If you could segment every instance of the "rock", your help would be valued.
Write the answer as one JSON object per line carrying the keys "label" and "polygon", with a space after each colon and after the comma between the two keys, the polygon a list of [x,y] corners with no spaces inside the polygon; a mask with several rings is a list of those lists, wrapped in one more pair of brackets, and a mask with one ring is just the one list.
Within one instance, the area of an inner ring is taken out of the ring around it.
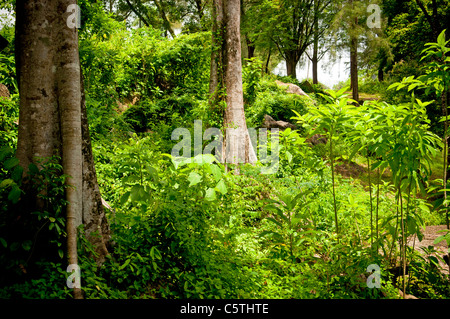
{"label": "rock", "polygon": [[401,298],[408,299],[419,299],[413,295],[408,294],[404,294],[402,290],[399,289],[398,291]]}
{"label": "rock", "polygon": [[265,128],[269,128],[269,129],[273,128],[277,128],[283,130],[288,129],[286,128],[296,129],[296,126],[288,122],[282,121],[276,121],[270,116],[266,114],[265,116],[264,114],[264,121],[262,126]]}
{"label": "rock", "polygon": [[8,88],[4,85],[0,83],[0,97],[5,97],[9,98],[10,96],[10,94]]}
{"label": "rock", "polygon": [[286,92],[289,93],[304,96],[309,97],[300,87],[292,83],[285,83],[278,80],[275,80],[276,84],[282,87],[287,87],[287,88]]}
{"label": "rock", "polygon": [[323,135],[319,134],[315,134],[306,140],[306,142],[307,142],[313,145],[313,146],[321,144],[326,144],[327,142],[327,138]]}
{"label": "rock", "polygon": [[310,93],[315,91],[312,85],[308,80],[304,80],[301,84],[303,88],[304,88],[308,91],[310,92]]}

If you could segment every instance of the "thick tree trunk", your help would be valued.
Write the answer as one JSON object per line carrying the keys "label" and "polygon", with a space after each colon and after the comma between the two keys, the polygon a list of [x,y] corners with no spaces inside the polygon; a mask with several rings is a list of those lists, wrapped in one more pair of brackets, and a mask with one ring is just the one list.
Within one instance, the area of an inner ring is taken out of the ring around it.
{"label": "thick tree trunk", "polygon": [[252,163],[256,161],[256,155],[251,143],[247,128],[245,117],[243,96],[242,77],[241,47],[240,34],[240,0],[224,0],[224,19],[226,27],[225,33],[224,70],[224,85],[226,89],[226,107],[224,117],[224,127],[226,130],[223,146],[223,158],[228,163]]}
{"label": "thick tree trunk", "polygon": [[[224,138],[222,146],[222,162],[235,164],[242,163],[252,163],[256,161],[256,154],[252,146],[245,119],[242,82],[242,69],[241,52],[240,29],[240,0],[214,0],[213,13],[215,20],[213,27],[213,48],[211,57],[210,94],[210,101],[213,106],[217,105],[220,100],[224,100],[226,105],[223,118],[224,134]],[[218,93],[224,91],[224,96],[219,96]]]}
{"label": "thick tree trunk", "polygon": [[108,252],[110,236],[110,228],[106,217],[98,184],[92,151],[91,140],[89,132],[89,127],[87,119],[83,81],[83,77],[81,80],[81,118],[82,140],[82,180],[83,184],[82,195],[82,222],[84,226],[85,234],[90,243],[93,245],[96,255],[95,259],[99,265],[103,263]]}
{"label": "thick tree trunk", "polygon": [[297,78],[296,71],[296,66],[298,62],[298,58],[296,57],[296,53],[293,51],[289,51],[291,52],[286,52],[286,62],[287,76],[290,76],[294,78],[295,79]]}
{"label": "thick tree trunk", "polygon": [[[97,260],[101,263],[107,253],[106,248],[109,233],[102,206],[96,179],[89,136],[86,114],[83,105],[83,89],[81,83],[81,71],[78,53],[78,36],[76,28],[71,28],[66,24],[72,12],[66,12],[69,4],[76,4],[76,0],[58,0],[34,1],[16,0],[16,67],[19,85],[20,99],[18,145],[16,155],[26,175],[29,163],[39,164],[36,159],[50,157],[54,155],[60,156],[64,174],[69,176],[66,181],[69,186],[66,190],[67,211],[68,260],[69,264],[77,264],[77,227],[81,224],[85,225],[86,234],[98,253]],[[36,195],[32,209],[40,209],[42,204]],[[80,290],[74,289],[75,297],[80,297]],[[92,235],[95,231],[97,236]]]}

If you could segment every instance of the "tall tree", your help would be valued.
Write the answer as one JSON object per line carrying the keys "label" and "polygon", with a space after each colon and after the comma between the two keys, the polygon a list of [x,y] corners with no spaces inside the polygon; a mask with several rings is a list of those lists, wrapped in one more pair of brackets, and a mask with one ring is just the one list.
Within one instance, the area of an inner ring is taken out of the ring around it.
{"label": "tall tree", "polygon": [[[313,39],[313,51],[311,57],[306,50],[305,52],[312,63],[312,67],[313,83],[316,84],[318,83],[318,63],[324,55],[328,50],[325,46],[323,42],[325,34],[329,29],[333,18],[337,11],[332,8],[336,6],[331,6],[332,2],[331,0],[314,0]],[[320,50],[320,46],[322,46],[323,50]]]}
{"label": "tall tree", "polygon": [[223,100],[226,106],[224,111],[223,124],[225,134],[223,143],[222,154],[222,158],[223,162],[236,164],[239,163],[251,163],[256,161],[256,155],[251,142],[247,128],[245,117],[243,96],[242,79],[241,45],[240,36],[240,0],[214,0],[213,5],[214,20],[213,29],[213,48],[211,58],[211,70],[210,91],[212,100],[212,104],[216,104]]}
{"label": "tall tree", "polygon": [[[372,26],[372,23],[368,23],[370,5],[375,6],[377,1],[359,0],[347,0],[342,1],[340,11],[336,14],[332,28],[334,33],[335,45],[338,50],[348,50],[350,57],[350,81],[353,99],[359,101],[358,78],[358,65],[361,60],[361,55],[357,52],[364,50],[362,55],[367,55],[371,52],[379,52],[379,48],[384,42],[379,36],[378,31],[379,27]],[[376,10],[375,15],[380,14]]]}
{"label": "tall tree", "polygon": [[[77,227],[83,223],[88,240],[93,243],[98,263],[103,262],[106,255],[109,236],[109,226],[106,220],[97,183],[89,135],[78,51],[78,35],[76,25],[76,0],[16,0],[16,68],[20,97],[18,144],[16,156],[24,170],[24,175],[28,174],[29,163],[41,167],[39,159],[45,159],[55,155],[60,156],[64,174],[68,176],[66,194],[67,204],[66,213],[68,264],[77,264]],[[41,197],[31,192],[32,184],[24,185],[29,212],[43,208]],[[80,290],[74,289],[75,297],[80,297]]]}
{"label": "tall tree", "polygon": [[269,38],[276,46],[282,58],[286,61],[287,75],[296,78],[296,66],[302,55],[313,41],[313,34],[316,16],[314,14],[314,0],[283,0],[277,1],[261,0],[257,7],[255,7],[259,14],[257,27],[261,29],[261,33],[264,38]]}

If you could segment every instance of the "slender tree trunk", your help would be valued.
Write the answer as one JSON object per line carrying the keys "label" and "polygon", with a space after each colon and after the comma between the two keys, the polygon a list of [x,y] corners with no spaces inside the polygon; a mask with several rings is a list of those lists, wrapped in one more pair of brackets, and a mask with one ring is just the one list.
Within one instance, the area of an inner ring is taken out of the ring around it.
{"label": "slender tree trunk", "polygon": [[[58,26],[60,29],[55,38],[55,43],[58,47],[57,55],[55,56],[57,96],[57,101],[60,111],[62,158],[63,173],[67,176],[66,183],[70,186],[66,190],[66,195],[67,203],[66,210],[67,218],[66,222],[67,234],[67,242],[68,260],[69,264],[78,264],[77,255],[77,227],[82,224],[82,187],[83,183],[82,176],[82,144],[81,121],[81,90],[80,86],[81,78],[81,71],[78,50],[78,34],[76,28],[69,28],[65,23],[68,16],[66,12],[63,25]],[[77,1],[69,0],[60,0],[56,5],[56,15],[67,10],[68,6]],[[78,299],[82,297],[80,287],[74,287],[74,297]],[[61,21],[63,16],[59,17]]]}
{"label": "slender tree trunk", "polygon": [[316,41],[314,43],[313,52],[313,56],[311,61],[312,63],[312,70],[313,84],[318,84],[318,49]]}
{"label": "slender tree trunk", "polygon": [[[313,84],[318,84],[318,51],[319,31],[319,19],[315,17],[314,24],[314,30],[313,37],[314,35],[313,44],[313,53],[311,61],[312,63],[312,68]],[[316,0],[314,2],[314,9],[317,13],[318,15],[318,1]]]}
{"label": "slender tree trunk", "polygon": [[[47,158],[55,155],[60,156],[64,174],[70,176],[65,180],[69,186],[66,190],[66,198],[68,202],[66,207],[67,245],[68,264],[77,264],[77,227],[84,223],[88,239],[94,244],[95,250],[100,254],[95,258],[101,263],[107,253],[106,246],[109,236],[109,231],[101,204],[101,200],[96,179],[89,137],[87,119],[83,102],[83,90],[81,82],[81,71],[78,53],[78,38],[77,29],[68,26],[67,21],[72,13],[67,11],[69,5],[76,4],[76,0],[54,0],[36,1],[16,0],[16,69],[19,84],[20,100],[18,145],[16,155],[26,175],[29,163],[39,164],[38,159]],[[30,209],[42,209],[41,201],[35,193],[35,197],[31,199]],[[81,298],[81,291],[74,288],[74,297]],[[100,206],[97,204],[100,197]],[[30,184],[28,190],[32,189]]]}
{"label": "slender tree trunk", "polygon": [[214,105],[217,104],[219,96],[219,91],[223,84],[223,55],[224,33],[223,0],[214,0],[212,8],[213,21],[212,30],[212,50],[211,54],[210,77],[209,88],[210,104]]}
{"label": "slender tree trunk", "polygon": [[165,27],[167,31],[171,34],[171,35],[174,40],[176,36],[171,26],[171,24],[167,16],[164,8],[162,4],[157,0],[153,0],[163,20],[164,27]]}
{"label": "slender tree trunk", "polygon": [[269,66],[271,54],[271,49],[269,46],[269,50],[265,65],[265,73],[268,74],[269,74]]}
{"label": "slender tree trunk", "polygon": [[350,40],[350,73],[351,81],[352,97],[355,101],[359,102],[358,81],[358,68],[357,64],[358,54],[357,48],[358,44],[357,38],[353,35]]}

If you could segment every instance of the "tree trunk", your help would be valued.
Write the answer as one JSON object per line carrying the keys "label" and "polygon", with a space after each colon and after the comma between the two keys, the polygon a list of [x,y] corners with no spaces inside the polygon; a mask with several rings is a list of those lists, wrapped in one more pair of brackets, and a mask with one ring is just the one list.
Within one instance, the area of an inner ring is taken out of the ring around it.
{"label": "tree trunk", "polygon": [[223,85],[223,71],[222,67],[223,61],[223,40],[224,36],[223,15],[223,0],[214,0],[212,8],[213,21],[212,28],[212,47],[211,54],[210,77],[209,88],[210,104],[214,105],[218,103],[219,95],[219,90]]}
{"label": "tree trunk", "polygon": [[224,117],[224,127],[226,131],[223,147],[223,156],[227,163],[252,163],[256,161],[256,156],[251,143],[246,124],[244,109],[242,78],[241,46],[240,35],[240,0],[225,0],[224,3],[225,36],[224,73],[224,84],[226,91],[226,107]]}
{"label": "tree trunk", "polygon": [[253,42],[246,37],[247,49],[247,58],[250,59],[254,58],[255,56],[255,50],[256,48],[254,42]]}
{"label": "tree trunk", "polygon": [[[66,209],[67,217],[66,222],[67,230],[68,260],[69,264],[77,264],[77,227],[84,223],[86,227],[86,235],[100,254],[95,258],[101,263],[107,253],[106,244],[109,234],[109,229],[104,218],[103,208],[98,206],[99,191],[95,175],[86,114],[83,104],[83,89],[81,83],[81,71],[78,53],[78,34],[76,28],[70,28],[67,22],[73,14],[66,11],[69,5],[76,4],[76,0],[57,0],[33,1],[17,0],[16,5],[16,66],[20,96],[18,145],[16,155],[26,175],[29,163],[38,164],[37,159],[56,155],[60,157],[63,168],[63,173],[69,176],[66,181],[69,186],[66,190],[66,198],[68,202]],[[36,195],[30,209],[41,209],[41,203]],[[81,297],[80,290],[74,289],[75,297]],[[93,231],[97,232],[97,236],[93,236]]]}
{"label": "tree trunk", "polygon": [[269,74],[269,66],[271,54],[271,49],[269,46],[269,49],[265,65],[265,73],[268,74]]}
{"label": "tree trunk", "polygon": [[312,64],[312,70],[313,84],[318,84],[318,44],[316,40],[314,42],[313,53],[312,60],[311,58]]}
{"label": "tree trunk", "polygon": [[298,58],[296,57],[296,53],[293,51],[288,51],[290,52],[286,52],[286,60],[287,76],[290,76],[295,79],[297,78],[296,75],[296,66],[298,62]]}
{"label": "tree trunk", "polygon": [[[256,155],[251,143],[245,119],[242,82],[242,69],[241,52],[240,29],[240,0],[214,0],[214,5],[213,9],[216,20],[213,29],[213,39],[214,47],[212,53],[210,87],[210,92],[211,96],[224,99],[226,106],[224,113],[224,127],[225,131],[222,149],[222,162],[235,164],[242,163],[252,163],[256,161]],[[223,36],[215,36],[218,30],[224,30]],[[218,97],[217,92],[225,90],[225,97],[222,96]],[[216,104],[220,101],[216,98],[214,104]],[[220,49],[220,53],[215,51]]]}
{"label": "tree trunk", "polygon": [[[313,44],[313,53],[311,61],[312,63],[312,70],[313,84],[318,84],[318,52],[319,30],[319,21],[318,17],[315,17],[314,22],[314,30],[313,37],[314,35]],[[314,10],[318,16],[318,1],[316,0],[314,2]]]}
{"label": "tree trunk", "polygon": [[357,57],[358,53],[357,52],[357,48],[358,42],[356,37],[352,36],[350,40],[350,75],[351,81],[352,97],[355,101],[359,102],[358,83],[358,74]]}
{"label": "tree trunk", "polygon": [[379,82],[383,82],[384,80],[384,72],[382,67],[380,65],[380,68],[379,68],[377,77]]}
{"label": "tree trunk", "polygon": [[176,35],[171,26],[171,24],[165,12],[165,10],[162,4],[157,0],[153,0],[163,20],[163,24],[166,30],[170,33],[172,38],[175,39]]}

